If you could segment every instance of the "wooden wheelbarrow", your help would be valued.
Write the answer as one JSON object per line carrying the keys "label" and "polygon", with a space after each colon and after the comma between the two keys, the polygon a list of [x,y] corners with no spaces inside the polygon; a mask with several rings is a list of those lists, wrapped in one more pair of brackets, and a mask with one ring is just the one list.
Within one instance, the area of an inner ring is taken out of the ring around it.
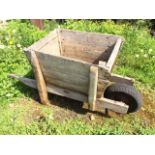
{"label": "wooden wheelbarrow", "polygon": [[89,107],[93,111],[100,109],[108,109],[120,113],[124,114],[132,112],[139,110],[143,102],[142,98],[139,92],[134,89],[133,85],[133,81],[131,78],[125,77],[111,73],[120,48],[122,43],[124,39],[119,36],[95,33],[82,32],[74,31],[63,29],[56,29],[44,38],[38,41],[29,47],[24,50],[27,57],[33,68],[34,74],[36,80],[27,78],[21,77],[11,74],[11,76],[17,79],[27,85],[33,88],[37,88],[38,90],[41,101],[42,104],[49,105],[48,92],[54,94],[58,95],[83,102],[88,103]]}

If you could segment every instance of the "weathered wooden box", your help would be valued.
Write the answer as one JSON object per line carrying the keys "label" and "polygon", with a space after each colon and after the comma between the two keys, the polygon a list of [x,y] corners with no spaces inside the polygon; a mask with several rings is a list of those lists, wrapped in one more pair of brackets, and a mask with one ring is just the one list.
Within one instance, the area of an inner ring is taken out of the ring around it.
{"label": "weathered wooden box", "polygon": [[30,86],[38,89],[41,100],[45,105],[49,97],[47,93],[48,92],[55,94],[84,102],[87,102],[92,110],[99,108],[107,108],[120,113],[127,113],[128,109],[128,105],[122,102],[117,101],[104,98],[103,94],[107,86],[115,82],[120,83],[124,83],[128,85],[132,85],[133,83],[132,79],[113,74],[111,72],[116,59],[120,48],[123,41],[122,37],[114,35],[102,34],[97,33],[73,31],[64,29],[56,29],[44,38],[38,41],[29,47],[24,50],[31,64],[32,64],[35,75],[36,80],[24,79],[18,79],[26,84]]}
{"label": "weathered wooden box", "polygon": [[93,33],[79,32],[72,31],[68,30],[58,29],[49,34],[47,37],[31,46],[26,50],[29,56],[28,56],[30,61],[30,51],[32,50],[36,51],[37,56],[39,60],[44,77],[47,83],[74,91],[80,92],[80,93],[88,95],[89,84],[89,80],[90,66],[92,65],[96,66],[99,65],[99,61],[102,61],[108,63],[108,61],[114,48],[118,38],[121,38],[111,35],[105,35]]}

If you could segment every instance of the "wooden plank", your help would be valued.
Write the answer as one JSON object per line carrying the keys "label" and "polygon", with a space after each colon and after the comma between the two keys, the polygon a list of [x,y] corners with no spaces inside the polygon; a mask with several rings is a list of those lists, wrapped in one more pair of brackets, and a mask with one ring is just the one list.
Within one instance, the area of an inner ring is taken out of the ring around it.
{"label": "wooden plank", "polygon": [[31,51],[31,60],[34,73],[37,83],[37,86],[40,98],[42,104],[49,105],[50,105],[48,98],[48,95],[45,81],[42,73],[38,59],[34,51]]}
{"label": "wooden plank", "polygon": [[[47,83],[47,91],[50,93],[55,94],[60,96],[65,97],[79,101],[83,102],[87,102],[88,100],[88,99],[87,95],[84,95],[80,93],[72,91],[67,89],[63,89]],[[26,85],[32,88],[38,89],[37,88],[36,80],[22,77],[20,77],[14,74],[10,74],[9,76],[16,79],[20,81]]]}
{"label": "wooden plank", "polygon": [[100,59],[99,64],[99,66],[102,67],[106,67],[106,62],[102,60],[102,62]]}
{"label": "wooden plank", "polygon": [[95,106],[96,98],[97,90],[98,76],[98,68],[95,66],[91,66],[90,68],[89,83],[89,89],[88,98],[88,102],[90,106],[90,108],[93,112],[95,110]]}
{"label": "wooden plank", "polygon": [[58,87],[57,87],[53,85],[49,84],[47,85],[48,91],[48,92],[61,96],[65,97],[79,101],[83,102],[87,102],[88,100],[88,99],[87,95],[82,94],[77,92],[66,89],[65,89]]}
{"label": "wooden plank", "polygon": [[98,79],[97,88],[97,98],[102,98],[104,94],[104,92],[107,87],[107,86],[111,83],[107,80]]}
{"label": "wooden plank", "polygon": [[63,54],[64,56],[73,58],[85,61],[91,63],[98,64],[98,61],[101,60],[107,61],[109,57],[112,50],[107,48],[102,47],[102,49],[100,48],[99,50],[96,46],[96,48],[92,48],[92,47],[79,44],[72,44],[64,42],[65,43],[62,43],[63,50]]}
{"label": "wooden plank", "polygon": [[128,110],[129,106],[122,102],[120,102],[112,100],[105,98],[99,98],[101,99],[97,99],[96,102],[96,109],[108,109],[118,113],[126,114]]}
{"label": "wooden plank", "polygon": [[128,77],[115,74],[112,73],[111,76],[107,77],[108,80],[112,82],[121,83],[122,83],[133,86],[134,82],[134,79]]}
{"label": "wooden plank", "polygon": [[17,80],[30,87],[33,88],[37,89],[37,87],[36,80],[23,77],[15,75],[16,74],[9,74],[9,77],[14,78]]}
{"label": "wooden plank", "polygon": [[65,81],[66,79],[65,80],[61,78],[61,80],[60,80],[56,78],[49,77],[45,75],[45,78],[48,83],[58,86],[65,89],[65,88],[71,90],[79,92],[86,95],[88,94],[87,90],[88,92],[88,88],[84,85],[83,84],[82,86],[80,81],[78,85],[77,83],[76,85],[77,81],[74,81],[70,82],[69,80]]}
{"label": "wooden plank", "polygon": [[107,67],[104,67],[99,65],[98,68],[98,75],[99,79],[106,80],[108,76],[109,78],[111,76],[111,74],[108,70]]}
{"label": "wooden plank", "polygon": [[74,58],[79,59],[92,63],[96,63],[100,60],[102,60],[107,61],[110,55],[116,41],[116,39],[119,37],[112,35],[108,35],[96,33],[81,32],[75,31],[66,30],[62,29],[61,31],[60,29],[61,43],[63,54],[65,56],[66,56]]}
{"label": "wooden plank", "polygon": [[33,50],[34,51],[38,51],[39,50],[48,44],[48,42],[49,42],[57,37],[57,35],[56,30],[53,31],[48,34],[48,35],[41,39],[36,42],[27,48],[24,48],[24,51],[27,57],[31,64],[31,51]]}
{"label": "wooden plank", "polygon": [[85,61],[91,63],[97,63],[100,56],[101,53],[102,55],[102,52],[99,52],[95,50],[93,52],[91,48],[90,50],[83,48],[83,49],[79,46],[69,45],[71,46],[62,45],[64,46],[63,49],[64,47],[63,54],[64,56],[77,59]]}
{"label": "wooden plank", "polygon": [[66,41],[65,42],[73,44],[76,43],[87,46],[89,46],[93,47],[93,46],[98,48],[100,47],[102,48],[106,46],[112,46],[116,41],[118,37],[119,36],[113,35],[105,34],[90,32],[85,32],[75,31],[63,29],[61,29],[60,32],[62,40]]}
{"label": "wooden plank", "polygon": [[26,49],[28,50],[32,50],[37,51],[44,47],[44,45],[45,47],[47,43],[52,40],[56,38],[57,36],[56,29],[53,31],[52,31],[46,36],[33,44]]}
{"label": "wooden plank", "polygon": [[107,65],[106,67],[106,62],[104,61],[99,61],[98,68],[98,75],[99,79],[106,80],[108,76],[109,77],[111,74],[108,70]]}
{"label": "wooden plank", "polygon": [[122,41],[122,39],[120,38],[118,38],[115,45],[110,57],[106,65],[109,71],[110,72],[111,72],[115,62],[118,55],[119,51]]}
{"label": "wooden plank", "polygon": [[89,75],[90,64],[85,62],[72,59],[63,57],[61,55],[61,57],[43,53],[41,52],[37,52],[37,56],[38,56],[43,73],[47,82],[63,88],[69,89],[83,93],[88,94]]}
{"label": "wooden plank", "polygon": [[61,53],[63,53],[62,42],[62,41],[60,33],[60,29],[57,29],[56,31],[58,38],[58,42],[60,51],[60,55],[64,55]]}
{"label": "wooden plank", "polygon": [[87,38],[84,42],[80,42],[76,41],[76,37],[75,39],[74,37],[75,40],[64,40],[66,39],[65,37],[61,39],[62,42],[64,46],[68,47],[72,46],[73,47],[77,47],[77,49],[85,51],[93,50],[91,51],[97,50],[95,51],[103,52],[107,49],[111,47],[114,47],[115,43],[114,45],[115,42],[108,44],[105,40],[105,43],[103,39],[103,41],[101,40],[102,42],[100,46],[97,46],[94,42],[90,43],[86,42],[89,40]]}
{"label": "wooden plank", "polygon": [[56,38],[53,39],[46,43],[45,46],[44,46],[38,50],[44,51],[42,52],[46,53],[50,53],[51,54],[60,56],[60,50],[57,36]]}

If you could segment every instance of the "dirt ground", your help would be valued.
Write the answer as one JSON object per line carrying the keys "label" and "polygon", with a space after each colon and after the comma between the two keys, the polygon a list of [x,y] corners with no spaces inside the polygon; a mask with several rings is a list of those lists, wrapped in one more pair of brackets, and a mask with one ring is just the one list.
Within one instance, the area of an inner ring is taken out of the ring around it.
{"label": "dirt ground", "polygon": [[[83,105],[83,103],[65,98],[53,95],[50,96],[51,106],[47,107],[49,112],[51,111],[52,114],[51,119],[56,121],[60,121],[61,122],[67,120],[79,118],[80,119],[87,122],[91,122],[102,123],[105,118],[116,118],[120,120],[122,120],[125,115],[114,113],[116,112],[108,111],[108,115],[107,113],[105,113],[104,109],[98,112],[92,112],[88,110],[86,105]],[[25,108],[26,112],[24,116],[24,120],[27,122],[30,122],[34,120],[38,120],[42,118],[46,117],[42,111],[42,109],[46,107],[40,104],[38,96],[34,99],[23,98],[19,100],[15,107],[12,106],[11,108],[16,108],[16,106],[21,106],[26,107],[24,106],[28,104],[30,105],[26,106],[28,108]],[[144,100],[144,104],[140,111],[136,113],[130,114],[130,115],[138,117],[145,125],[148,125],[155,124],[155,103],[154,96],[153,94],[149,95],[149,93],[144,93],[143,96]]]}

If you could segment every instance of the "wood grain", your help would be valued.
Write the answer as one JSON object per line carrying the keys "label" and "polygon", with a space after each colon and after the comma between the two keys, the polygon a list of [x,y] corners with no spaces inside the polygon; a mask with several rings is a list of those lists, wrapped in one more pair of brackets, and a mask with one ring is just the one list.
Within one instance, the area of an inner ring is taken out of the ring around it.
{"label": "wood grain", "polygon": [[[31,63],[31,51],[39,51],[41,48],[45,48],[45,51],[44,52],[46,51],[46,45],[47,45],[47,49],[48,49],[48,51],[47,52],[49,52],[49,49],[51,49],[51,53],[53,52],[54,53],[57,52],[58,54],[57,55],[59,55],[59,52],[58,49],[59,47],[57,42],[55,42],[56,39],[57,38],[57,33],[56,33],[56,30],[55,30],[49,33],[48,35],[34,43],[35,43],[28,47],[28,48],[24,48],[24,51],[30,63]],[[52,46],[52,50],[51,47],[49,48],[49,46]],[[53,49],[57,49],[56,51],[54,50]],[[52,43],[52,39],[54,42]],[[50,45],[47,44],[50,43]],[[54,44],[56,44],[54,45]],[[57,47],[56,46],[57,46]]]}
{"label": "wood grain", "polygon": [[104,92],[107,87],[107,86],[111,83],[107,80],[98,79],[97,88],[97,98],[102,98],[104,94]]}
{"label": "wood grain", "polygon": [[[66,89],[65,89],[58,87],[55,86],[47,83],[47,91],[50,93],[64,97],[65,97],[79,101],[83,102],[87,102],[88,101],[88,97],[87,96],[80,93],[76,92]],[[37,85],[36,80],[23,77],[18,76],[14,74],[10,74],[9,76],[18,80],[28,86],[32,88],[37,89]]]}
{"label": "wood grain", "polygon": [[95,106],[96,98],[97,90],[98,76],[98,68],[96,66],[92,66],[90,67],[89,82],[89,89],[88,98],[88,102],[90,106],[90,108],[93,112],[95,110]]}
{"label": "wood grain", "polygon": [[105,98],[99,98],[101,99],[97,99],[96,104],[96,108],[99,109],[108,109],[118,113],[126,114],[128,110],[129,106],[122,102],[120,102],[112,100]]}
{"label": "wood grain", "polygon": [[101,34],[97,33],[86,32],[82,32],[67,30],[61,29],[59,32],[60,37],[61,35],[61,40],[62,52],[64,56],[66,56],[79,59],[92,63],[98,63],[99,60],[102,60],[107,61],[110,55],[116,41],[118,37],[117,36]]}
{"label": "wood grain", "polygon": [[60,56],[60,50],[58,40],[58,38],[56,37],[51,40],[48,40],[50,41],[46,43],[46,45],[39,49],[39,51],[43,51],[45,53],[49,53],[55,55]]}
{"label": "wood grain", "polygon": [[63,88],[69,89],[83,93],[88,94],[89,72],[90,64],[86,63],[82,61],[78,61],[73,59],[63,57],[55,56],[50,54],[39,52],[37,52],[37,55],[39,59],[43,73],[47,82]]}
{"label": "wood grain", "polygon": [[34,73],[36,81],[37,81],[37,86],[40,98],[42,104],[49,105],[50,105],[48,98],[48,95],[45,81],[42,73],[38,59],[34,51],[31,51],[31,60]]}
{"label": "wood grain", "polygon": [[115,74],[112,73],[111,76],[107,77],[107,78],[109,81],[123,84],[123,83],[129,85],[133,86],[134,82],[134,79],[128,77]]}
{"label": "wood grain", "polygon": [[106,65],[110,73],[112,70],[114,65],[119,52],[120,46],[121,48],[122,40],[121,38],[118,38],[114,47],[114,49],[113,49],[108,61]]}

